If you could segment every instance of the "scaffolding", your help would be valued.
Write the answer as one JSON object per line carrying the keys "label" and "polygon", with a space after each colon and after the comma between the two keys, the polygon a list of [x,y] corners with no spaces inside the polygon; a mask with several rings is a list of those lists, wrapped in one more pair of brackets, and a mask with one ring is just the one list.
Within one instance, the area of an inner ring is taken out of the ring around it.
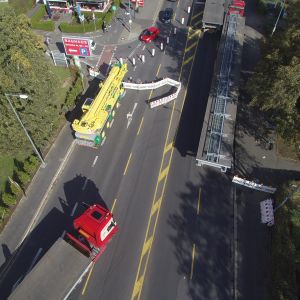
{"label": "scaffolding", "polygon": [[244,19],[237,14],[233,13],[226,17],[223,30],[213,79],[209,97],[204,121],[199,144],[196,160],[198,166],[207,165],[219,168],[224,172],[232,167],[233,153],[234,131],[237,106],[238,84],[243,38]]}

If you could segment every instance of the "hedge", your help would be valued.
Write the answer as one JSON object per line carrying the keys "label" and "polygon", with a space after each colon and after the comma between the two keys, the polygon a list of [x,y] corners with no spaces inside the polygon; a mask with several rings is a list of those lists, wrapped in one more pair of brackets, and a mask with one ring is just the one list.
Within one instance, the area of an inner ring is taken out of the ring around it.
{"label": "hedge", "polygon": [[[75,24],[71,23],[63,22],[59,25],[59,30],[60,28],[61,32],[68,33],[81,33],[90,32],[95,30],[95,26],[93,21],[88,23],[86,21],[83,26],[83,24]],[[95,23],[96,25],[96,30],[98,30],[102,28],[103,20],[101,19],[96,19]]]}
{"label": "hedge", "polygon": [[41,5],[38,10],[35,14],[31,19],[31,27],[34,29],[42,30],[47,31],[54,31],[55,29],[55,25],[53,21],[51,20],[43,21],[42,19],[47,13],[45,5]]}
{"label": "hedge", "polygon": [[82,81],[80,76],[81,75],[77,73],[77,76],[75,81],[73,85],[68,92],[66,98],[65,103],[65,107],[68,109],[74,107],[75,103],[76,100],[83,90]]}
{"label": "hedge", "polygon": [[[275,218],[275,224],[272,230],[271,257],[271,299],[276,300],[283,300],[287,299],[292,300],[297,300],[297,281],[296,277],[297,272],[296,253],[300,250],[296,248],[297,243],[293,232],[297,226],[299,231],[299,225],[293,220],[300,210],[299,204],[300,202],[300,195],[298,191],[292,195],[290,200],[283,206],[276,211]],[[293,188],[290,184],[282,187],[276,194],[276,206],[280,203],[290,194]],[[299,185],[299,181],[295,184]]]}
{"label": "hedge", "polygon": [[[95,27],[94,22],[92,19],[92,12],[83,12],[83,13],[88,21],[83,24],[75,23],[70,23],[62,22],[59,26],[59,28],[62,32],[67,33],[83,33],[95,31]],[[96,30],[98,30],[102,29],[103,21],[104,19],[106,24],[110,23],[115,13],[110,10],[108,12],[104,13],[95,13],[96,20],[95,22],[96,26]],[[121,1],[117,0],[114,4],[119,7]]]}

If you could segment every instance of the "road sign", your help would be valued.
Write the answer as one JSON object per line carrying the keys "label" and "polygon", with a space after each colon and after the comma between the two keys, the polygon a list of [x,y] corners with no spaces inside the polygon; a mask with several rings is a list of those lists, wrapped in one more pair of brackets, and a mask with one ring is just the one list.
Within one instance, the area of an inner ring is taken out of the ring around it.
{"label": "road sign", "polygon": [[63,42],[65,50],[66,55],[81,56],[89,56],[91,55],[90,44],[89,40],[91,40],[87,38],[83,38],[79,37],[78,38],[62,37]]}

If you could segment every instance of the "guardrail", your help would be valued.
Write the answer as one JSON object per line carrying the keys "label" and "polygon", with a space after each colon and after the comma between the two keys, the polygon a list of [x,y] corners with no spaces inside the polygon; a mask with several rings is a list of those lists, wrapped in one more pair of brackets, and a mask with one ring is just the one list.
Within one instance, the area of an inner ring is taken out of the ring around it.
{"label": "guardrail", "polygon": [[255,183],[255,182],[240,178],[238,176],[234,176],[232,180],[232,182],[236,183],[237,184],[245,186],[249,188],[265,192],[273,194],[275,193],[277,189],[273,187],[267,186],[266,186],[262,184]]}

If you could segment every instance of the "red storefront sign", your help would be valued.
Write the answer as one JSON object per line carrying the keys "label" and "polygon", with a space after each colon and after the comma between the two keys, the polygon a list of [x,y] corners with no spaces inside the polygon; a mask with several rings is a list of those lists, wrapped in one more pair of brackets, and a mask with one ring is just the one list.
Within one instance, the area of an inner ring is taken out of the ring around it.
{"label": "red storefront sign", "polygon": [[63,42],[65,50],[66,55],[83,56],[90,56],[91,51],[90,50],[90,46],[89,39],[79,38],[74,38],[62,37]]}

